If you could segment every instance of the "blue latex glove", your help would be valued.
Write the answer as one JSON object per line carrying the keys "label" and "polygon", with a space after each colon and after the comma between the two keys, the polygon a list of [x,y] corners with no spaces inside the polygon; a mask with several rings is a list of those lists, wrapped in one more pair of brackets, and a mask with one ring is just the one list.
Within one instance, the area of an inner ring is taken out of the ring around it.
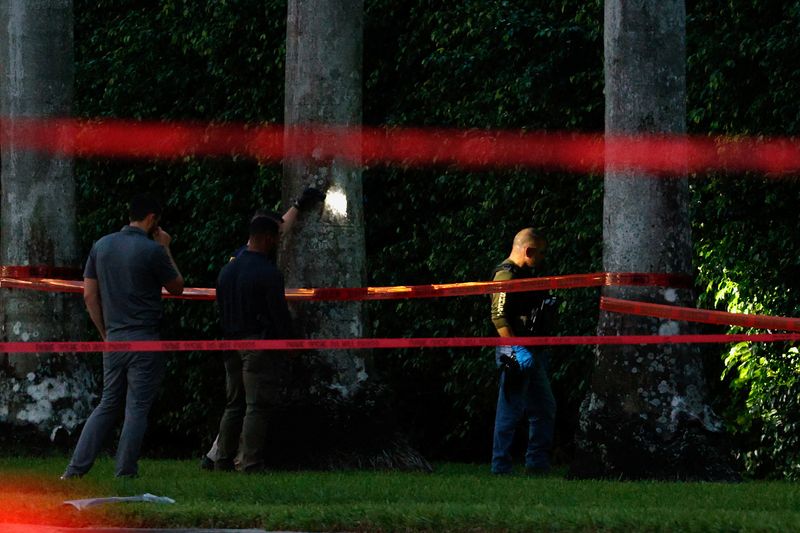
{"label": "blue latex glove", "polygon": [[534,358],[532,353],[526,348],[522,346],[512,346],[513,353],[518,363],[521,370],[527,370],[531,368],[534,364]]}

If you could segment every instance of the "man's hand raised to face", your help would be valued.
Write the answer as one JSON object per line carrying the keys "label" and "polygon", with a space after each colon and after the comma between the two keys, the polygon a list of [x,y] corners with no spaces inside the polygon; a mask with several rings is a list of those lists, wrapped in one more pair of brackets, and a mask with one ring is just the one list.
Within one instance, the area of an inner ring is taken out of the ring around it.
{"label": "man's hand raised to face", "polygon": [[171,241],[172,237],[165,231],[159,226],[155,230],[153,233],[153,240],[157,243],[165,247],[168,247]]}

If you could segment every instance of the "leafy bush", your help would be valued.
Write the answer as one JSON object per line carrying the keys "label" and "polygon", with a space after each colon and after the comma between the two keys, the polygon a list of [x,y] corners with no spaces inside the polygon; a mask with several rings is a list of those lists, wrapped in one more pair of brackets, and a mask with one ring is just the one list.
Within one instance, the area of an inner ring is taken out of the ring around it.
{"label": "leafy bush", "polygon": [[[75,0],[76,91],[75,112],[77,116],[153,120],[234,121],[257,123],[280,123],[283,105],[283,67],[286,7],[284,2],[263,0],[233,3],[210,1],[187,2],[172,0],[145,3]],[[93,241],[127,223],[126,202],[134,193],[149,189],[166,201],[163,227],[174,236],[172,250],[189,286],[214,286],[217,274],[232,252],[246,241],[246,221],[256,207],[275,207],[280,197],[280,169],[250,160],[187,158],[172,162],[158,162],[81,160],[76,167],[79,231],[82,248],[87,252]],[[166,383],[154,408],[148,445],[165,454],[197,453],[215,434],[224,399],[221,356],[212,352],[177,354],[169,359]],[[214,306],[205,302],[167,302],[162,334],[166,338],[214,338],[220,335]]]}
{"label": "leafy bush", "polygon": [[[689,85],[689,125],[694,131],[731,135],[795,136],[800,130],[800,112],[796,105],[795,87],[800,86],[800,73],[795,60],[800,49],[794,30],[800,21],[800,8],[794,4],[775,1],[720,3],[698,1],[689,13],[688,73]],[[797,296],[800,285],[800,238],[796,230],[800,222],[797,201],[800,186],[796,181],[780,180],[776,176],[728,175],[693,180],[693,227],[701,305],[736,312],[799,316],[800,306]],[[730,427],[740,444],[740,456],[748,472],[757,476],[783,476],[796,479],[800,478],[800,433],[797,347],[786,344],[736,344],[723,352],[723,382],[731,388],[725,402],[720,402]]]}
{"label": "leafy bush", "polygon": [[[524,1],[489,3],[478,0],[450,3],[433,10],[427,1],[388,1],[367,3],[366,43],[380,43],[379,54],[366,54],[365,122],[372,124],[474,128],[602,130],[602,46],[597,22],[600,10],[599,2],[559,2],[536,8]],[[601,180],[593,177],[512,169],[474,172],[446,168],[432,169],[375,168],[365,174],[369,284],[382,285],[488,280],[493,267],[508,255],[513,235],[528,224],[541,228],[550,240],[549,269],[553,274],[598,271],[601,246]],[[498,381],[492,349],[408,350],[377,354],[399,398],[401,416],[418,444],[432,456],[479,460],[488,458]],[[492,336],[488,298],[470,297],[383,303],[371,307],[375,336]],[[568,445],[591,364],[591,351],[564,349],[556,352],[552,365],[559,408],[559,446]],[[562,297],[561,333],[592,333],[597,319],[596,291],[564,291]]]}
{"label": "leafy bush", "polygon": [[[432,4],[419,0],[374,0],[366,2],[364,120],[366,124],[543,130],[603,131],[602,2],[561,0],[537,7],[523,0],[477,0]],[[282,122],[286,4],[279,0],[125,2],[76,0],[76,113],[80,116],[170,120]],[[507,255],[513,233],[528,223],[543,228],[550,240],[549,269],[552,274],[600,271],[602,228],[602,180],[598,177],[514,169],[474,172],[446,168],[418,169],[376,167],[365,170],[364,179],[369,284],[379,285],[486,280],[493,266]],[[255,207],[279,207],[280,169],[245,160],[189,158],[168,163],[82,160],[77,167],[79,226],[84,251],[100,236],[124,224],[124,203],[133,192],[148,188],[168,200],[164,227],[175,235],[173,250],[189,285],[211,286],[228,253],[243,243],[242,224]],[[701,133],[772,135],[797,134],[800,115],[796,100],[800,79],[796,33],[800,7],[779,1],[721,3],[702,0],[688,3],[688,117],[690,130]],[[798,316],[800,212],[796,207],[797,184],[747,176],[712,176],[693,179],[693,228],[702,306]],[[375,359],[396,396],[393,404],[414,445],[435,457],[484,459],[488,453],[496,390],[491,350],[408,350],[377,352]],[[796,477],[798,427],[797,352],[792,346],[760,345],[711,354],[727,367],[717,403],[744,444],[742,457],[754,474],[777,473]],[[196,452],[213,434],[223,395],[218,355],[197,353],[172,357],[166,387],[155,409],[152,443],[180,435],[180,441],[156,447],[169,454]],[[460,336],[492,334],[485,297],[369,303],[368,311],[374,336]],[[553,380],[559,406],[558,439],[567,448],[594,357],[589,349],[561,349],[553,355]],[[193,301],[167,304],[165,338],[210,338],[220,335],[213,306]],[[598,317],[596,290],[563,291],[559,334],[592,334]]]}

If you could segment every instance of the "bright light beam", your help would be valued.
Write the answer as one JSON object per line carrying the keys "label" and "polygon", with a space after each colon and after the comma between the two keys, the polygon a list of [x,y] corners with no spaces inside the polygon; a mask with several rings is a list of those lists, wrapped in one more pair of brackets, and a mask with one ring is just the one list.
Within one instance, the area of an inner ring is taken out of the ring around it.
{"label": "bright light beam", "polygon": [[325,201],[326,208],[336,217],[347,218],[347,199],[343,191],[339,189],[332,189],[327,191]]}

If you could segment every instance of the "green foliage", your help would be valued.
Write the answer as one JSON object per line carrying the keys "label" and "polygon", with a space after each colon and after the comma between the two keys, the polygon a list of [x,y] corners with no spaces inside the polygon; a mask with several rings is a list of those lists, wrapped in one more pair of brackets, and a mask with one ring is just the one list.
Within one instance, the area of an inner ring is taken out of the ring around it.
{"label": "green foliage", "polygon": [[[151,120],[236,121],[254,123],[280,123],[283,105],[283,70],[286,8],[285,2],[264,0],[243,2],[166,0],[161,2],[75,1],[76,84],[75,113],[79,116]],[[171,162],[110,161],[84,160],[77,163],[78,215],[81,246],[87,252],[93,241],[127,223],[126,202],[135,193],[148,189],[166,201],[163,227],[174,236],[172,250],[189,286],[214,286],[219,269],[227,262],[230,253],[245,242],[247,217],[258,207],[275,207],[280,197],[280,169],[237,158],[221,159],[186,158]],[[220,355],[208,352],[180,354],[170,358],[166,386],[154,408],[151,445],[165,453],[197,451],[214,433],[224,396]],[[169,302],[165,308],[164,338],[213,338],[220,335],[213,304],[199,302]]]}
{"label": "green foliage", "polygon": [[[488,5],[477,0],[432,10],[425,1],[368,1],[365,35],[365,123],[481,128],[601,129],[602,115],[598,3],[569,3],[534,9],[519,1]],[[169,120],[279,122],[282,114],[285,7],[284,2],[167,1],[149,4],[116,1],[83,2],[76,0],[76,113],[81,116]],[[600,179],[516,171],[469,173],[447,169],[421,170],[374,168],[365,172],[369,282],[376,285],[482,280],[507,253],[511,237],[522,225],[537,224],[551,237],[552,272],[596,271],[600,247]],[[125,223],[124,202],[137,190],[153,190],[168,202],[163,227],[174,234],[173,251],[189,285],[212,286],[219,268],[244,238],[238,230],[250,212],[265,203],[272,207],[279,196],[279,169],[250,161],[189,158],[171,163],[82,161],[78,164],[79,221],[83,247]],[[484,457],[487,431],[492,422],[496,375],[490,350],[428,351],[377,353],[380,368],[397,391],[399,416],[418,438],[414,443],[434,455]],[[195,449],[212,434],[222,400],[218,356],[201,353],[171,357],[167,386],[153,413],[155,435],[181,435],[180,440],[154,446],[165,453]],[[370,308],[375,335],[489,335],[487,300],[468,298],[379,304]],[[211,304],[173,301],[166,306],[165,338],[208,338],[220,335]],[[594,319],[592,294],[564,293],[564,331],[592,331]],[[570,380],[587,374],[589,351],[557,357],[556,375],[564,378],[563,390],[574,408],[582,392]],[[577,204],[588,198],[596,199],[588,210]],[[562,217],[565,208],[575,216]]]}
{"label": "green foliage", "polygon": [[[563,2],[534,8],[529,2],[513,1],[493,3],[470,1],[443,4],[432,10],[426,1],[375,1],[367,4],[366,50],[379,43],[379,54],[366,54],[365,123],[468,128],[580,129],[594,131],[602,129],[602,47],[597,23],[600,3]],[[470,172],[448,168],[433,169],[375,168],[365,172],[368,267],[370,285],[417,284],[487,280],[494,266],[508,256],[513,235],[528,224],[542,228],[549,239],[549,271],[556,273],[599,271],[601,236],[601,180],[593,177],[513,170]],[[493,350],[398,351],[378,354],[378,359],[399,396],[401,415],[420,446],[433,456],[481,459],[487,457],[497,392]],[[488,299],[474,297],[382,303],[370,308],[375,336],[492,336]],[[568,442],[590,368],[591,352],[571,349],[556,352],[553,365],[558,396],[562,406],[559,433]],[[596,292],[568,291],[561,295],[561,333],[592,333],[596,320]]]}
{"label": "green foliage", "polygon": [[[800,21],[800,9],[795,3],[773,2],[696,2],[689,14],[689,45],[688,64],[690,129],[727,135],[786,136],[800,133],[800,111],[795,103],[800,71],[795,61],[800,49],[796,29]],[[713,176],[693,181],[694,233],[702,306],[736,312],[793,316],[800,316],[800,304],[796,296],[800,288],[800,238],[796,230],[800,223],[797,201],[800,185],[794,180],[748,175],[744,176]],[[790,345],[736,344],[725,353],[723,378],[731,389],[726,414],[732,429],[742,442],[741,457],[750,474],[800,478],[800,392],[797,348]]]}
{"label": "green foliage", "polygon": [[[370,0],[365,3],[364,120],[366,124],[476,128],[603,131],[602,2],[564,0],[538,5],[523,0],[439,2],[416,0]],[[152,2],[76,0],[76,111],[79,116],[169,120],[281,122],[283,106],[283,68],[286,4],[276,0],[167,0]],[[369,284],[386,285],[482,280],[507,255],[513,233],[529,223],[542,228],[550,240],[550,273],[595,272],[601,268],[602,178],[515,169],[474,172],[446,167],[421,169],[374,167],[364,171]],[[795,2],[688,1],[688,125],[699,134],[797,135],[800,129],[798,49],[800,10]],[[168,202],[164,227],[175,236],[173,250],[190,286],[211,286],[230,252],[243,242],[242,224],[256,207],[279,207],[280,168],[246,160],[188,158],[165,163],[90,160],[77,163],[81,247],[125,223],[124,203],[132,193],[149,188]],[[798,184],[769,177],[716,175],[693,178],[693,229],[701,306],[797,316],[800,264]],[[433,457],[481,459],[487,457],[496,391],[492,350],[407,350],[375,353],[377,364],[397,397],[393,404],[414,445]],[[752,473],[797,476],[800,402],[794,346],[736,346],[718,356],[725,375],[717,403],[743,443],[743,457]],[[197,352],[171,358],[168,383],[153,415],[156,447],[167,454],[196,452],[213,433],[223,394],[218,356]],[[372,303],[367,307],[374,336],[462,336],[491,334],[487,299],[474,297]],[[554,384],[559,405],[559,447],[568,446],[591,368],[590,349],[561,349],[553,353]],[[220,334],[212,304],[173,301],[166,306],[166,338],[212,338]],[[598,317],[596,290],[561,292],[559,334],[592,334]]]}

